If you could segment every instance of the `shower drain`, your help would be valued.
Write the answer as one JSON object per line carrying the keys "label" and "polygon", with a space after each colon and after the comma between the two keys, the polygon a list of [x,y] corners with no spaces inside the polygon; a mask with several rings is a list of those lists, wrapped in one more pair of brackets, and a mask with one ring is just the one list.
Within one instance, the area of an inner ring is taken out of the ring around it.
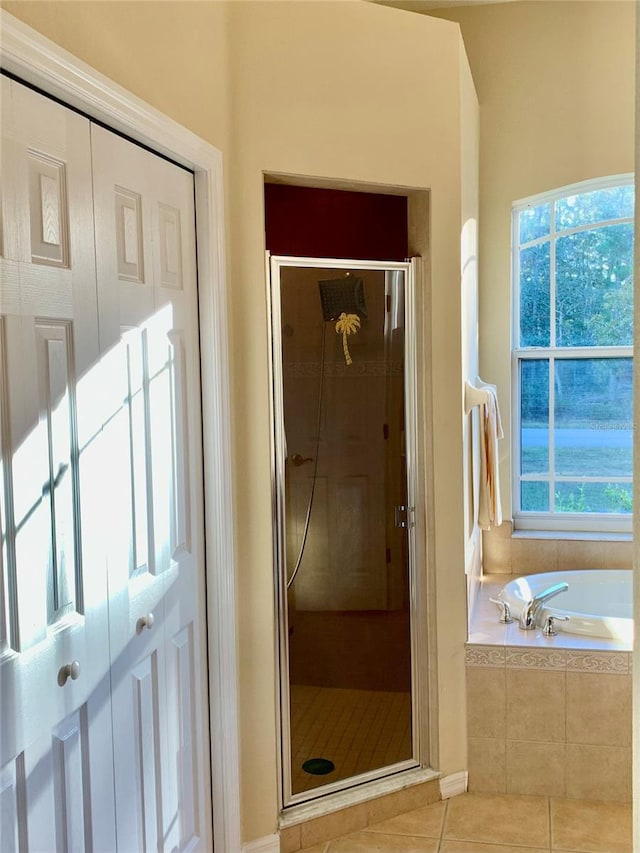
{"label": "shower drain", "polygon": [[302,770],[312,775],[325,775],[330,773],[335,769],[335,765],[331,760],[324,758],[312,758],[305,761],[302,765]]}

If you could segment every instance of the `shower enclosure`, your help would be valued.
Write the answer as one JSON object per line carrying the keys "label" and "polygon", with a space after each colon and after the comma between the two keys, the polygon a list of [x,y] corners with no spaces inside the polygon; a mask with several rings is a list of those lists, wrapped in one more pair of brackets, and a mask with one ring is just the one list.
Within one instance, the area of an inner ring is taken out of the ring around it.
{"label": "shower enclosure", "polygon": [[276,512],[276,585],[280,662],[282,806],[289,806],[350,786],[420,765],[419,674],[415,635],[415,475],[416,387],[412,264],[281,257],[270,258],[271,293],[274,438],[274,493]]}

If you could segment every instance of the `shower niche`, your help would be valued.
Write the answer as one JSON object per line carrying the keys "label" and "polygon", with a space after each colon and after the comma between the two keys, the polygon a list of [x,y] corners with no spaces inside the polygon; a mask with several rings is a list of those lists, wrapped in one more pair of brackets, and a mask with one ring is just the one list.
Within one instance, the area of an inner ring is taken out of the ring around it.
{"label": "shower niche", "polygon": [[415,633],[415,436],[416,428],[413,264],[271,256],[271,288],[276,548],[280,680],[282,805],[286,807],[420,765],[418,675]]}

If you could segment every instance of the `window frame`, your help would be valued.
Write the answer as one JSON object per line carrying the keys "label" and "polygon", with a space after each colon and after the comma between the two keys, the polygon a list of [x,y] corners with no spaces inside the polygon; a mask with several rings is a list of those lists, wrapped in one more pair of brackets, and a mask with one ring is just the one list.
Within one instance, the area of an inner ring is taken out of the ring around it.
{"label": "window frame", "polygon": [[[559,238],[608,226],[629,223],[634,225],[634,216],[603,220],[557,231],[555,227],[555,202],[564,198],[619,186],[634,185],[634,173],[625,174],[584,181],[518,200],[512,203],[511,226],[511,290],[512,302],[511,321],[511,421],[512,425],[511,460],[512,516],[515,530],[631,534],[633,513],[598,513],[534,512],[521,510],[521,483],[528,480],[540,480],[539,476],[521,474],[521,421],[520,364],[528,360],[548,360],[550,378],[558,360],[568,360],[606,358],[630,358],[633,362],[633,345],[585,347],[558,346],[555,339],[556,243]],[[546,242],[550,244],[550,281],[549,304],[550,346],[520,346],[520,255],[522,248],[528,248]],[[523,211],[546,203],[550,203],[550,221],[548,235],[519,244],[519,214]],[[546,479],[550,489],[560,482],[576,482],[577,478],[555,474],[553,470],[554,430],[549,428],[550,465]],[[550,427],[554,401],[554,382],[549,382],[549,401]],[[633,474],[629,477],[607,477],[608,482],[633,483]],[[602,477],[584,478],[583,482],[602,482]]]}

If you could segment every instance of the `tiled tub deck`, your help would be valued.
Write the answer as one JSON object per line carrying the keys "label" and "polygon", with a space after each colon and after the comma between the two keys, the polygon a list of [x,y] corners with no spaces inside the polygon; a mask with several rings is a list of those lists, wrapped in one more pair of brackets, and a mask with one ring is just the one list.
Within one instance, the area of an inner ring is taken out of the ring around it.
{"label": "tiled tub deck", "polygon": [[631,798],[631,648],[614,641],[560,634],[546,639],[540,631],[522,632],[516,622],[505,627],[498,622],[498,608],[487,600],[496,595],[507,579],[504,575],[485,576],[474,609],[466,651],[469,789],[473,792],[533,795],[629,803]]}

